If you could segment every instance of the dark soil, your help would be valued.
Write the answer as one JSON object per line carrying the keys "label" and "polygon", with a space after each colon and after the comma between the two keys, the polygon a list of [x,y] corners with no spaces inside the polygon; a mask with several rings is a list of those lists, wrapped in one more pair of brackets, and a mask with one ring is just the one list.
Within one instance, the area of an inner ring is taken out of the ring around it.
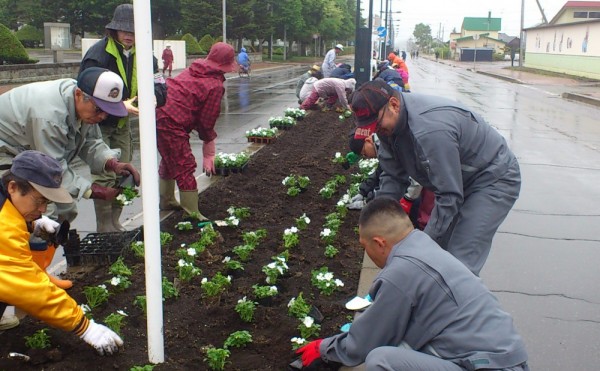
{"label": "dark soil", "polygon": [[[353,227],[357,226],[358,212],[349,212],[340,230],[335,245],[341,252],[333,259],[324,257],[324,245],[319,236],[326,215],[334,211],[340,193],[326,201],[317,192],[335,174],[349,174],[357,169],[345,170],[331,161],[336,151],[346,153],[348,131],[353,125],[352,119],[340,123],[335,112],[313,112],[296,127],[286,131],[273,143],[263,148],[252,157],[245,172],[222,178],[200,195],[200,210],[215,221],[227,217],[227,207],[250,207],[251,216],[241,222],[239,228],[217,227],[223,238],[195,261],[204,272],[189,283],[180,284],[180,297],[164,301],[165,363],[157,366],[154,370],[207,370],[203,348],[209,346],[222,347],[226,338],[234,331],[249,330],[254,341],[245,348],[232,348],[227,370],[284,370],[293,357],[290,339],[300,334],[297,328],[300,321],[287,315],[287,302],[300,293],[326,316],[322,323],[321,337],[337,334],[341,325],[348,322],[352,314],[343,305],[356,294],[363,254]],[[108,303],[94,310],[93,316],[99,322],[117,310],[123,310],[129,314],[122,332],[126,347],[119,354],[108,357],[98,356],[93,349],[70,333],[50,329],[52,352],[29,352],[33,359],[28,363],[6,359],[9,352],[28,353],[23,337],[48,326],[28,316],[18,328],[0,334],[0,369],[13,370],[129,370],[132,366],[148,364],[146,329],[146,317],[138,307],[132,304],[136,296],[145,294],[143,261],[126,253],[126,263],[134,272],[132,286],[123,292],[111,295]],[[255,283],[265,284],[261,267],[271,261],[271,257],[282,251],[282,236],[284,229],[291,227],[304,212],[312,220],[306,230],[300,231],[300,244],[291,250],[289,261],[289,274],[278,282],[279,294],[270,305],[259,305],[252,323],[244,323],[233,309],[238,300],[244,296],[255,299],[251,287]],[[241,233],[264,228],[268,231],[268,238],[260,243],[239,277],[234,277],[232,285],[216,304],[201,296],[200,282],[203,277],[212,277],[216,272],[224,270],[222,259],[226,256],[236,257],[231,251],[234,246],[242,244]],[[163,248],[163,275],[172,281],[177,276],[175,251],[182,243],[189,244],[197,240],[199,230],[180,232],[173,227],[182,219],[181,213],[176,213],[161,224],[162,231],[173,233],[174,240]],[[325,266],[346,284],[341,290],[330,296],[321,295],[310,283],[311,270]],[[102,284],[111,278],[106,265],[76,279],[76,285],[69,292],[78,303],[84,303],[83,286]],[[292,173],[309,176],[311,180],[308,190],[296,197],[288,196],[281,180]]]}

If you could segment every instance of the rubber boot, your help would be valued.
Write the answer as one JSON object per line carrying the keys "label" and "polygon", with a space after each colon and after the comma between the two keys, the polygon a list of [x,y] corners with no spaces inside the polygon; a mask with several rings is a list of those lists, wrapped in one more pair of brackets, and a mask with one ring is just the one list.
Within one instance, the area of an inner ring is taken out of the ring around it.
{"label": "rubber boot", "polygon": [[126,228],[122,225],[121,224],[119,219],[121,215],[123,208],[123,207],[118,205],[114,203],[112,203],[111,214],[111,218],[113,227],[116,231],[120,231],[121,232],[126,231]]}
{"label": "rubber boot", "polygon": [[180,210],[182,209],[181,205],[177,201],[175,197],[175,180],[171,179],[159,179],[159,189],[160,197],[159,210]]}
{"label": "rubber boot", "polygon": [[94,205],[96,217],[96,222],[97,226],[96,231],[100,233],[109,232],[113,232],[117,231],[114,227],[112,221],[112,206],[113,202],[109,201],[94,199]]}
{"label": "rubber boot", "polygon": [[[46,269],[50,266],[57,248],[53,246],[46,245],[47,248],[44,250],[36,250],[35,248],[31,248],[31,252],[33,260],[40,268],[40,269],[46,273],[50,281],[54,284],[60,288],[65,290],[71,288],[73,285],[73,281],[60,279],[52,275],[48,274]],[[29,245],[33,247],[33,244]]]}
{"label": "rubber boot", "polygon": [[186,213],[186,217],[191,217],[195,216],[200,221],[207,221],[208,219],[199,212],[198,205],[199,196],[197,190],[189,191],[180,191],[181,206]]}

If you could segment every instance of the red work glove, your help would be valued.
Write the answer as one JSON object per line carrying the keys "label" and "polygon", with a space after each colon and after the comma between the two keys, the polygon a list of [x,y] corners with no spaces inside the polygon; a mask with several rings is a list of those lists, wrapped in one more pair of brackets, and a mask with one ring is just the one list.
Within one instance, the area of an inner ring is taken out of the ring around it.
{"label": "red work glove", "polygon": [[413,202],[403,197],[400,201],[400,204],[406,214],[409,214],[411,210]]}
{"label": "red work glove", "polygon": [[121,193],[121,189],[106,187],[100,185],[94,182],[91,186],[92,194],[91,192],[90,198],[93,199],[107,200],[108,201],[113,200]]}
{"label": "red work glove", "polygon": [[209,174],[215,174],[214,160],[216,152],[216,146],[215,139],[211,141],[205,141],[203,144],[203,168],[205,173]]}
{"label": "red work glove", "polygon": [[124,176],[132,175],[136,186],[139,186],[140,182],[140,175],[139,173],[132,164],[119,162],[116,158],[111,158],[106,162],[105,166],[105,170],[114,172],[115,173]]}
{"label": "red work glove", "polygon": [[303,367],[307,367],[311,366],[315,362],[321,361],[321,357],[319,348],[321,343],[323,339],[319,339],[313,341],[302,347],[297,350],[296,353],[301,356]]}

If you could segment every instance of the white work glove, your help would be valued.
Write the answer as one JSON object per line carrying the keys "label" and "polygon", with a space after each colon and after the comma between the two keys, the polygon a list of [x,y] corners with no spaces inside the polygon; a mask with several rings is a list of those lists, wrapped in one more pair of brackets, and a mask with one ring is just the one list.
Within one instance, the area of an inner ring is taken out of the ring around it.
{"label": "white work glove", "polygon": [[88,328],[80,337],[87,343],[95,348],[100,355],[109,355],[118,351],[119,347],[123,346],[123,341],[117,334],[105,326],[103,325],[97,324],[91,319]]}
{"label": "white work glove", "polygon": [[59,223],[43,215],[40,218],[34,221],[34,228],[33,235],[47,240],[51,234],[52,235],[56,233],[60,227]]}
{"label": "white work glove", "polygon": [[364,198],[361,194],[357,194],[349,201],[351,202],[347,204],[347,208],[353,210],[361,210],[366,204]]}

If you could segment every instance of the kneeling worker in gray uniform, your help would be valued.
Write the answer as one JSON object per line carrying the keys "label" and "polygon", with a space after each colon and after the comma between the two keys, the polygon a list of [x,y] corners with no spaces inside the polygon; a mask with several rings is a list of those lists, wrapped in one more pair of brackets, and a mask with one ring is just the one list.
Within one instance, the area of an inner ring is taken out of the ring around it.
{"label": "kneeling worker in gray uniform", "polygon": [[502,310],[495,296],[457,259],[442,249],[425,233],[414,229],[409,219],[396,199],[384,197],[374,199],[362,209],[359,221],[360,243],[374,263],[382,269],[369,290],[373,302],[353,323],[348,332],[311,342],[297,351],[301,356],[304,369],[322,365],[335,366],[341,364],[345,366],[355,366],[365,362],[367,370],[455,371],[480,370],[528,371],[527,354],[522,339],[515,329],[511,316]]}

